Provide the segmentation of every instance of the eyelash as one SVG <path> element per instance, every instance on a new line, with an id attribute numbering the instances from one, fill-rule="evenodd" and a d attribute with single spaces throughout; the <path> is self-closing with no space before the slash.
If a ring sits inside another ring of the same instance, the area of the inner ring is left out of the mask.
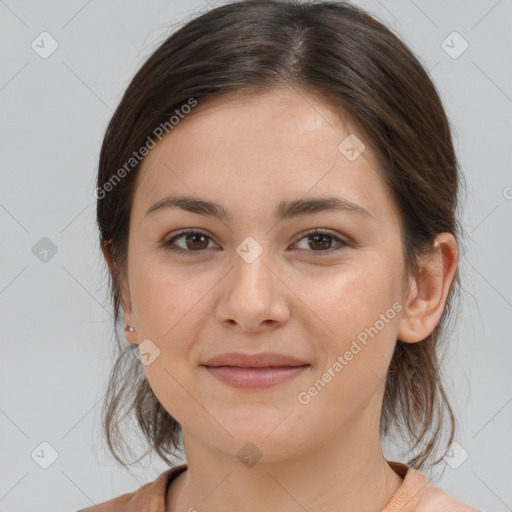
<path id="1" fill-rule="evenodd" d="M 304 233 L 295 243 L 297 243 L 308 237 L 316 235 L 326 235 L 335 241 L 341 243 L 337 248 L 317 251 L 310 250 L 305 252 L 311 252 L 315 254 L 315 256 L 324 256 L 329 255 L 345 247 L 351 246 L 348 242 L 327 231 L 315 228 Z M 185 254 L 189 255 L 194 253 L 199 255 L 203 254 L 206 249 L 195 251 L 172 247 L 174 242 L 185 235 L 192 234 L 199 234 L 211 239 L 211 237 L 206 233 L 199 230 L 182 230 L 168 240 L 162 243 L 162 246 L 168 250 L 178 254 Z"/>

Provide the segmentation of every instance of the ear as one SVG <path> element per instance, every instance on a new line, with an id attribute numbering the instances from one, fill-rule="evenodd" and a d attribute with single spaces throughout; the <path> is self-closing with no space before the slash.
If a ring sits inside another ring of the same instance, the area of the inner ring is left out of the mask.
<path id="1" fill-rule="evenodd" d="M 452 233 L 439 233 L 434 239 L 432 252 L 422 257 L 419 263 L 420 273 L 417 279 L 411 277 L 408 296 L 405 302 L 404 311 L 400 321 L 397 340 L 410 343 L 419 342 L 429 336 L 437 325 L 443 312 L 447 297 L 456 272 L 458 260 L 458 250 L 456 241 Z"/>
<path id="2" fill-rule="evenodd" d="M 128 342 L 139 345 L 139 338 L 136 327 L 132 307 L 129 291 L 125 290 L 125 283 L 121 283 L 121 293 L 120 304 L 122 308 L 124 317 L 125 327 L 128 326 L 134 327 L 135 331 L 124 330 L 124 334 Z M 114 269 L 112 256 L 109 241 L 102 243 L 102 251 L 112 277 L 114 274 Z"/>

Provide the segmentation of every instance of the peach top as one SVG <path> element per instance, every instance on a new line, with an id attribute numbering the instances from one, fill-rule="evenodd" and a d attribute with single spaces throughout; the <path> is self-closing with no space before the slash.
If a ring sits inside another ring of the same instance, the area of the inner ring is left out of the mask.
<path id="1" fill-rule="evenodd" d="M 402 463 L 388 460 L 390 466 L 403 480 L 402 484 L 383 510 L 381 512 L 481 512 L 477 509 L 469 506 L 457 500 L 447 493 L 439 488 L 433 487 L 425 474 Z M 174 478 L 187 469 L 187 464 L 168 469 L 158 476 L 155 480 L 144 485 L 134 492 L 124 494 L 105 502 L 77 511 L 80 512 L 96 512 L 100 510 L 104 512 L 165 512 L 166 495 L 168 489 Z"/>

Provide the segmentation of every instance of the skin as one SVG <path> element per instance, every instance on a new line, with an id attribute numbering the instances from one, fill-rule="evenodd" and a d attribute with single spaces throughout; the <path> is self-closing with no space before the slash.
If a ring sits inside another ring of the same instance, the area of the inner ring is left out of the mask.
<path id="1" fill-rule="evenodd" d="M 421 274 L 418 280 L 406 274 L 402 250 L 400 222 L 368 141 L 328 103 L 301 90 L 285 88 L 262 94 L 240 95 L 200 105 L 146 156 L 137 179 L 130 220 L 127 274 L 122 302 L 126 322 L 136 330 L 125 334 L 128 341 L 137 345 L 148 338 L 161 352 L 144 370 L 155 395 L 169 413 L 181 424 L 188 469 L 171 484 L 165 510 L 246 511 L 277 510 L 284 512 L 305 509 L 312 512 L 382 510 L 403 482 L 386 462 L 381 449 L 378 426 L 383 398 L 385 376 L 397 339 L 411 343 L 420 341 L 430 334 L 440 319 L 457 264 L 457 244 L 450 233 L 438 234 L 431 257 L 420 260 Z M 292 355 L 312 365 L 291 381 L 263 390 L 234 389 L 216 379 L 199 365 L 215 355 L 233 351 L 251 353 L 270 351 Z M 345 212 L 321 212 L 279 221 L 273 218 L 274 207 L 281 201 L 324 195 L 339 195 L 370 211 L 371 217 Z M 397 302 L 402 308 L 307 405 L 298 402 L 298 393 L 308 390 L 366 328 L 371 326 Z M 146 211 L 164 196 L 185 194 L 221 203 L 233 217 L 229 222 L 177 209 L 162 209 L 145 216 Z M 185 256 L 160 245 L 184 227 L 204 231 L 208 237 L 187 242 L 186 236 L 174 241 L 176 247 L 190 251 Z M 367 146 L 357 159 L 351 162 L 337 147 L 352 132 Z M 257 260 L 247 263 L 235 250 L 250 235 L 263 249 Z M 242 463 L 236 453 L 250 441 L 263 456 L 251 468 Z M 312 228 L 321 228 L 352 244 L 344 247 L 330 237 L 316 242 L 303 233 Z"/>

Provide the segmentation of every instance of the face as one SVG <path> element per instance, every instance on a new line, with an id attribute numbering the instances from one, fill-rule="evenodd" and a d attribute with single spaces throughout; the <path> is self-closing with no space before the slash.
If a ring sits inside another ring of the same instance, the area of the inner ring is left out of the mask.
<path id="1" fill-rule="evenodd" d="M 329 105 L 306 93 L 283 89 L 264 94 L 232 98 L 197 107 L 145 157 L 137 181 L 130 222 L 126 292 L 124 306 L 126 321 L 137 329 L 132 339 L 147 355 L 144 369 L 153 391 L 166 410 L 182 425 L 184 437 L 232 456 L 250 440 L 268 460 L 282 458 L 351 432 L 354 426 L 375 430 L 380 415 L 386 370 L 391 359 L 399 328 L 405 274 L 399 219 L 371 149 L 363 135 Z M 290 379 L 270 386 L 237 387 L 221 380 L 203 365 L 210 358 L 229 352 L 252 354 L 269 352 L 287 355 L 307 364 Z M 165 198 L 179 196 L 217 203 L 227 217 L 166 205 L 147 211 Z M 338 197 L 339 208 L 278 208 L 295 202 Z"/>

